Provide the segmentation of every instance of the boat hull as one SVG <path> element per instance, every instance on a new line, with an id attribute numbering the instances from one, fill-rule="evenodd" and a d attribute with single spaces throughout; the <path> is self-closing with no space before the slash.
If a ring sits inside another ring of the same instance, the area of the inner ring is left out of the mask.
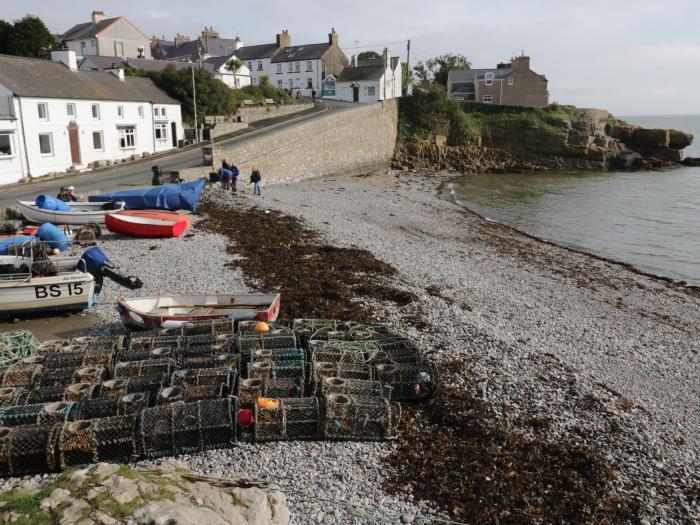
<path id="1" fill-rule="evenodd" d="M 257 320 L 267 322 L 272 322 L 278 317 L 280 305 L 280 294 L 256 295 L 220 295 L 196 296 L 159 297 L 136 299 L 119 298 L 117 308 L 124 325 L 128 328 L 139 330 L 176 329 L 186 323 L 226 318 L 234 320 Z M 228 304 L 238 304 L 246 306 L 236 308 L 216 307 Z"/>
<path id="2" fill-rule="evenodd" d="M 101 204 L 93 203 L 70 203 L 72 210 L 67 212 L 51 210 L 44 210 L 36 207 L 35 203 L 28 201 L 19 201 L 18 199 L 17 204 L 22 214 L 27 221 L 39 224 L 48 223 L 69 225 L 98 224 L 105 224 L 105 216 L 117 213 L 123 209 L 125 203 L 115 203 L 116 208 L 112 210 L 104 210 L 100 209 Z"/>
<path id="3" fill-rule="evenodd" d="M 179 237 L 189 227 L 190 223 L 188 216 L 173 212 L 154 210 L 125 210 L 118 213 L 107 215 L 105 219 L 105 225 L 110 232 L 137 237 L 155 238 L 170 237 Z"/>
<path id="4" fill-rule="evenodd" d="M 80 272 L 48 277 L 36 277 L 24 280 L 12 280 L 0 281 L 0 317 L 14 316 L 18 314 L 23 314 L 59 311 L 77 311 L 85 309 L 91 306 L 95 300 L 94 279 L 92 275 Z"/>

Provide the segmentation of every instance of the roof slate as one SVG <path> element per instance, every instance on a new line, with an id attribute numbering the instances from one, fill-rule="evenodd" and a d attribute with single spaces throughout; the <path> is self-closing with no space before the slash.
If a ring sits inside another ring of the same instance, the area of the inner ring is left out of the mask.
<path id="1" fill-rule="evenodd" d="M 286 47 L 275 53 L 271 60 L 272 63 L 309 60 L 320 59 L 331 46 L 329 43 L 317 43 L 319 44 L 314 44 Z"/>
<path id="2" fill-rule="evenodd" d="M 385 69 L 383 65 L 376 66 L 350 67 L 344 68 L 340 75 L 335 78 L 339 82 L 365 81 L 374 80 L 380 80 L 385 73 Z"/>
<path id="3" fill-rule="evenodd" d="M 61 38 L 62 41 L 67 41 L 79 39 L 92 38 L 96 36 L 101 31 L 122 17 L 116 17 L 114 18 L 105 19 L 96 23 L 89 22 L 75 25 L 64 33 Z"/>
<path id="4" fill-rule="evenodd" d="M 183 62 L 164 60 L 129 58 L 125 60 L 126 65 L 145 71 L 161 71 L 165 69 L 169 66 L 173 66 L 177 69 L 190 69 L 191 65 L 189 62 Z M 194 63 L 195 68 L 205 69 L 211 72 L 215 72 L 215 68 L 210 64 L 205 61 L 201 63 L 197 62 Z"/>
<path id="5" fill-rule="evenodd" d="M 502 79 L 507 77 L 514 71 L 509 68 L 501 68 L 497 69 L 493 69 L 466 69 L 450 70 L 448 73 L 448 83 L 461 82 L 473 82 L 475 79 L 480 80 L 484 79 L 485 74 L 490 72 L 494 74 L 494 79 Z"/>
<path id="6" fill-rule="evenodd" d="M 47 60 L 26 58 L 6 55 L 0 55 L 0 83 L 17 96 L 26 97 L 126 101 L 137 101 L 176 104 L 180 104 L 157 87 L 149 78 L 128 76 L 121 82 L 117 77 L 107 72 L 86 70 L 72 71 L 62 64 Z"/>
<path id="7" fill-rule="evenodd" d="M 237 57 L 242 60 L 252 60 L 263 59 L 272 57 L 278 49 L 277 43 L 272 43 L 270 44 L 265 44 L 246 46 L 239 49 L 234 52 Z"/>

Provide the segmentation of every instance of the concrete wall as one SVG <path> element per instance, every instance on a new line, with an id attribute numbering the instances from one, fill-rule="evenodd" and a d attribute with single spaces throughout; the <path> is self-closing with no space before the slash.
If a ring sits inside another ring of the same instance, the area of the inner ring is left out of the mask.
<path id="1" fill-rule="evenodd" d="M 312 108 L 314 104 L 308 103 L 297 104 L 280 106 L 261 106 L 245 108 L 240 108 L 238 112 L 242 122 L 251 123 L 261 120 L 279 117 L 301 112 Z"/>
<path id="2" fill-rule="evenodd" d="M 246 185 L 252 167 L 256 165 L 261 171 L 264 184 L 294 181 L 319 176 L 346 173 L 354 173 L 389 167 L 396 142 L 398 117 L 396 100 L 386 102 L 352 107 L 347 109 L 333 111 L 321 117 L 303 121 L 294 126 L 270 132 L 243 143 L 214 148 L 214 166 L 219 166 L 222 158 L 237 165 L 241 171 L 240 183 Z M 183 173 L 186 179 L 204 175 L 211 171 L 211 167 L 201 167 Z"/>

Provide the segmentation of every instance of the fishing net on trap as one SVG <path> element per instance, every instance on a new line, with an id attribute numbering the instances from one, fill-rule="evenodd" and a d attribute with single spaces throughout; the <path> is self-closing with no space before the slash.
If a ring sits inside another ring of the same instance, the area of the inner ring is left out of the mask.
<path id="1" fill-rule="evenodd" d="M 140 435 L 142 451 L 145 457 L 160 457 L 214 448 L 226 448 L 232 445 L 235 440 L 236 431 L 233 416 L 235 408 L 235 400 L 227 399 L 206 400 L 189 403 L 173 403 L 142 410 L 140 418 Z"/>
<path id="2" fill-rule="evenodd" d="M 317 345 L 312 342 L 311 361 L 349 363 L 356 364 L 361 364 L 370 362 L 376 355 L 380 351 L 378 345 L 373 341 L 357 341 L 331 340 L 322 345 Z"/>
<path id="3" fill-rule="evenodd" d="M 116 416 L 118 411 L 118 405 L 117 398 L 97 398 L 93 399 L 87 399 L 76 403 L 72 420 L 88 420 L 100 418 Z"/>
<path id="4" fill-rule="evenodd" d="M 337 362 L 322 362 L 314 361 L 311 365 L 310 382 L 315 384 L 318 390 L 324 378 L 337 377 L 347 379 L 374 380 L 373 367 L 367 364 L 361 364 Z"/>
<path id="5" fill-rule="evenodd" d="M 250 362 L 253 353 L 257 350 L 270 349 L 282 349 L 297 348 L 296 336 L 292 330 L 288 328 L 275 328 L 267 332 L 262 332 L 248 331 L 240 333 L 238 337 L 238 347 L 242 362 Z"/>
<path id="6" fill-rule="evenodd" d="M 183 357 L 181 361 L 182 367 L 186 369 L 219 368 L 225 368 L 231 370 L 237 370 L 239 365 L 239 360 L 237 355 L 231 354 L 222 354 L 220 355 L 202 355 L 190 357 Z"/>
<path id="7" fill-rule="evenodd" d="M 305 361 L 305 352 L 302 348 L 297 349 L 293 348 L 272 348 L 270 349 L 255 350 L 251 355 L 251 361 L 254 362 L 262 361 L 285 362 L 290 361 L 292 362 Z"/>
<path id="8" fill-rule="evenodd" d="M 110 462 L 125 463 L 138 458 L 137 427 L 137 415 L 127 415 L 88 420 L 75 421 L 62 425 L 58 440 L 58 453 L 59 463 L 62 468 L 94 462 Z"/>
<path id="9" fill-rule="evenodd" d="M 320 407 L 318 398 L 312 397 L 310 398 L 277 399 L 267 398 L 258 398 L 255 403 L 255 441 L 270 441 L 312 439 L 320 438 Z"/>
<path id="10" fill-rule="evenodd" d="M 63 399 L 65 401 L 80 401 L 93 398 L 98 388 L 98 384 L 82 383 L 74 383 L 65 388 Z"/>
<path id="11" fill-rule="evenodd" d="M 132 334 L 127 345 L 127 350 L 132 351 L 150 351 L 159 348 L 169 348 L 173 350 L 176 350 L 180 348 L 182 343 L 182 338 L 178 335 L 152 335 L 148 337 L 139 337 Z"/>
<path id="12" fill-rule="evenodd" d="M 3 375 L 2 382 L 2 387 L 30 386 L 35 376 L 42 371 L 43 367 L 44 357 L 37 355 L 24 358 L 19 361 L 8 366 Z"/>
<path id="13" fill-rule="evenodd" d="M 44 368 L 35 374 L 32 380 L 32 387 L 37 388 L 60 386 L 64 388 L 73 383 L 76 371 L 76 368 L 50 369 Z"/>
<path id="14" fill-rule="evenodd" d="M 367 397 L 375 397 L 387 399 L 391 399 L 391 387 L 378 381 L 374 381 L 357 379 L 346 379 L 338 377 L 330 377 L 324 379 L 320 385 L 320 392 L 325 395 L 336 394 L 344 394 L 352 396 Z"/>
<path id="15" fill-rule="evenodd" d="M 305 385 L 303 378 L 296 378 L 245 379 L 239 379 L 238 386 L 238 399 L 240 405 L 248 404 L 261 397 L 272 398 L 300 398 L 304 396 Z"/>
<path id="16" fill-rule="evenodd" d="M 426 399 L 431 397 L 435 394 L 438 383 L 437 369 L 434 365 L 425 363 L 413 363 L 397 364 L 392 363 L 388 364 L 380 364 L 375 366 L 376 375 L 376 379 L 392 387 L 392 399 L 398 401 L 405 401 Z"/>
<path id="17" fill-rule="evenodd" d="M 175 360 L 168 358 L 163 359 L 151 359 L 140 361 L 132 361 L 120 362 L 115 365 L 114 378 L 150 376 L 160 376 L 166 380 L 171 376 L 172 371 L 176 368 L 176 364 Z"/>
<path id="18" fill-rule="evenodd" d="M 36 353 L 39 345 L 37 341 L 29 331 L 13 331 L 0 334 L 0 370 Z"/>
<path id="19" fill-rule="evenodd" d="M 58 432 L 60 425 L 35 425 L 18 426 L 12 428 L 0 427 L 0 476 L 14 476 L 41 473 L 53 470 L 56 466 L 55 452 Z"/>
<path id="20" fill-rule="evenodd" d="M 337 320 L 323 319 L 295 319 L 292 324 L 292 329 L 296 335 L 300 346 L 305 349 L 309 349 L 309 341 L 314 334 L 320 330 L 325 331 L 341 331 L 343 323 Z"/>
<path id="21" fill-rule="evenodd" d="M 22 387 L 2 387 L 0 390 L 0 407 L 6 407 L 23 404 L 26 398 L 28 392 L 26 388 Z"/>
<path id="22" fill-rule="evenodd" d="M 73 403 L 64 403 L 54 402 L 50 404 L 40 403 L 11 406 L 0 409 L 0 426 L 5 427 L 12 427 L 42 423 L 49 424 L 57 422 L 63 422 L 69 420 L 73 409 Z"/>
<path id="23" fill-rule="evenodd" d="M 119 397 L 127 394 L 143 392 L 148 393 L 150 400 L 155 400 L 158 392 L 163 385 L 164 379 L 162 374 L 156 375 L 148 375 L 144 376 L 119 378 L 103 382 L 99 387 L 99 396 L 104 397 Z"/>
<path id="24" fill-rule="evenodd" d="M 151 349 L 146 348 L 144 349 L 128 349 L 120 352 L 117 357 L 117 364 L 121 362 L 140 361 L 156 359 L 177 358 L 177 349 L 169 347 L 158 347 Z"/>
<path id="25" fill-rule="evenodd" d="M 184 337 L 202 335 L 215 335 L 234 334 L 234 321 L 227 319 L 216 319 L 216 320 L 189 322 L 182 325 L 180 329 L 180 335 Z"/>
<path id="26" fill-rule="evenodd" d="M 43 366 L 48 369 L 81 368 L 87 366 L 101 366 L 109 370 L 113 365 L 113 361 L 115 354 L 113 350 L 91 349 L 87 349 L 82 351 L 58 352 L 46 354 L 46 359 Z"/>
<path id="27" fill-rule="evenodd" d="M 376 441 L 396 438 L 401 412 L 399 404 L 380 397 L 369 397 L 332 393 L 324 396 L 323 436 L 328 439 L 341 440 Z"/>
<path id="28" fill-rule="evenodd" d="M 24 402 L 28 404 L 41 403 L 46 403 L 58 401 L 62 401 L 65 393 L 65 386 L 61 385 L 56 386 L 40 387 L 34 387 L 30 389 Z"/>
<path id="29" fill-rule="evenodd" d="M 275 378 L 291 378 L 305 380 L 306 376 L 306 364 L 305 360 L 287 361 L 264 361 L 260 360 L 248 364 L 248 378 L 270 379 Z"/>
<path id="30" fill-rule="evenodd" d="M 216 385 L 224 385 L 227 389 L 232 387 L 235 382 L 235 370 L 228 368 L 201 368 L 199 369 L 193 369 L 179 370 L 174 372 L 171 378 L 171 385 L 175 386 L 180 385 L 186 387 L 193 386 Z"/>
<path id="31" fill-rule="evenodd" d="M 181 355 L 186 356 L 211 355 L 232 354 L 237 353 L 237 349 L 236 338 L 234 334 L 219 334 L 217 335 L 196 335 L 188 336 L 183 338 L 182 350 Z"/>

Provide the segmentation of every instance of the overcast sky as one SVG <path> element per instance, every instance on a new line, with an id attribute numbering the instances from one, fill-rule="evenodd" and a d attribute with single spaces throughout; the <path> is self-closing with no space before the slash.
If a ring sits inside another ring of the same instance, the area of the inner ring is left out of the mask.
<path id="1" fill-rule="evenodd" d="M 393 52 L 405 54 L 405 40 L 412 40 L 411 61 L 423 60 L 444 52 L 464 53 L 476 67 L 490 67 L 523 51 L 532 57 L 531 68 L 549 78 L 550 100 L 586 107 L 606 108 L 619 115 L 652 114 L 700 114 L 700 29 L 700 0 L 491 0 L 487 2 L 471 0 L 355 0 L 351 2 L 292 0 L 266 0 L 262 2 L 244 2 L 213 0 L 150 2 L 142 0 L 73 0 L 59 3 L 54 0 L 2 0 L 2 16 L 10 21 L 30 13 L 41 17 L 52 32 L 63 32 L 74 24 L 87 21 L 93 9 L 103 10 L 108 16 L 125 16 L 148 35 L 174 36 L 176 32 L 194 37 L 205 26 L 211 26 L 225 37 L 240 36 L 246 44 L 271 42 L 279 29 L 289 29 L 294 45 L 324 41 L 332 26 L 340 33 L 341 45 L 349 55 L 369 48 L 379 50 L 387 44 Z"/>

